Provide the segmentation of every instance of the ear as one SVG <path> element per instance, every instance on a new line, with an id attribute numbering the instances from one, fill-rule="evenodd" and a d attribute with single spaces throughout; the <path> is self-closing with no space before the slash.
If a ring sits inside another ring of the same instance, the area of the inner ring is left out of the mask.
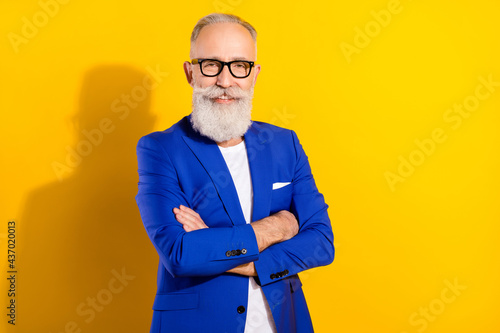
<path id="1" fill-rule="evenodd" d="M 183 64 L 184 71 L 186 76 L 186 78 L 191 87 L 193 87 L 193 72 L 191 63 L 187 61 L 186 60 Z"/>
<path id="2" fill-rule="evenodd" d="M 255 85 L 257 78 L 258 74 L 259 74 L 261 69 L 261 65 L 259 64 L 258 64 L 254 66 L 254 72 L 253 85 Z"/>

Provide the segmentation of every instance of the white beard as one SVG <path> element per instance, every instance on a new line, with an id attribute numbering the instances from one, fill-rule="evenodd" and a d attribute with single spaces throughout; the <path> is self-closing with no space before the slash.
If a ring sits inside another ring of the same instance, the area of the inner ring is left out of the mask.
<path id="1" fill-rule="evenodd" d="M 201 134 L 219 143 L 235 138 L 242 137 L 251 125 L 251 115 L 253 92 L 253 86 L 248 92 L 236 86 L 224 88 L 214 85 L 204 88 L 196 87 L 196 84 L 193 89 L 191 123 L 193 128 Z M 212 99 L 220 96 L 225 95 L 235 99 L 231 104 L 219 104 Z"/>

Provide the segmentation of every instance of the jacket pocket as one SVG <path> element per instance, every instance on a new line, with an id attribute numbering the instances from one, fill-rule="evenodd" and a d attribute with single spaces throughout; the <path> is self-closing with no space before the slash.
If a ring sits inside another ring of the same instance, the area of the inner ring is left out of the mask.
<path id="1" fill-rule="evenodd" d="M 289 183 L 291 184 L 286 185 L 286 186 L 275 189 L 272 190 L 271 199 L 271 214 L 272 214 L 281 210 L 290 210 L 292 199 L 293 188 L 293 184 Z"/>
<path id="2" fill-rule="evenodd" d="M 153 305 L 153 310 L 159 311 L 176 310 L 181 310 L 194 309 L 198 307 L 199 303 L 199 293 L 190 293 L 174 292 L 176 293 L 157 294 Z"/>

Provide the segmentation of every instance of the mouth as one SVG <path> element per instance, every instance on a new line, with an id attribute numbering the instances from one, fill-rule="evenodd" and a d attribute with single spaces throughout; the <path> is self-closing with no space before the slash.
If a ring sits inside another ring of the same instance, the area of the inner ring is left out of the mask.
<path id="1" fill-rule="evenodd" d="M 225 94 L 222 95 L 214 98 L 212 100 L 217 103 L 223 104 L 227 104 L 231 103 L 235 101 L 235 99 Z"/>

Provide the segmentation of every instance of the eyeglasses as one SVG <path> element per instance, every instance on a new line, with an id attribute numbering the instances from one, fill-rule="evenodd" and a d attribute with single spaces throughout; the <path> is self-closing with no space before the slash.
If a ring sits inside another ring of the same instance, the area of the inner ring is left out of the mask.
<path id="1" fill-rule="evenodd" d="M 199 64 L 201 72 L 204 76 L 210 77 L 214 77 L 219 75 L 222 71 L 225 65 L 227 65 L 232 76 L 236 78 L 245 78 L 249 76 L 252 68 L 254 66 L 254 62 L 240 60 L 225 62 L 213 59 L 194 59 L 190 62 L 193 64 Z"/>

